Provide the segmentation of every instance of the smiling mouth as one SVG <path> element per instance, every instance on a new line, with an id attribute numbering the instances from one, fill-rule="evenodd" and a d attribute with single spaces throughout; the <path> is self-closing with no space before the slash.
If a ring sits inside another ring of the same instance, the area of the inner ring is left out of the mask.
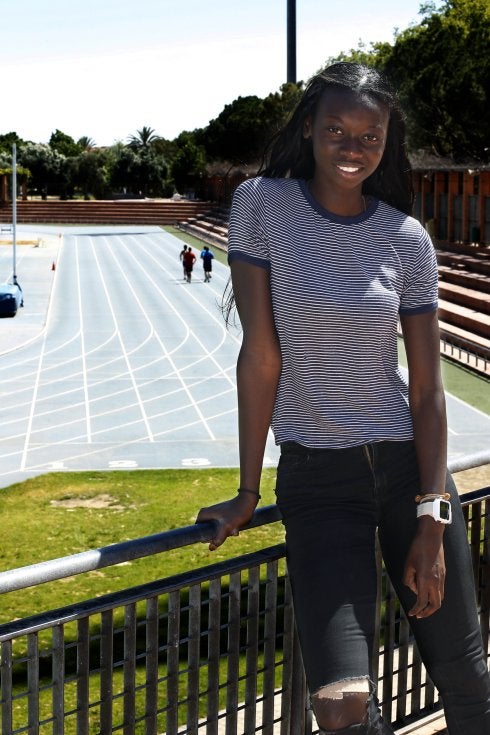
<path id="1" fill-rule="evenodd" d="M 357 166 L 344 164 L 337 164 L 337 168 L 346 173 L 356 173 L 360 171 L 362 167 L 361 166 Z"/>

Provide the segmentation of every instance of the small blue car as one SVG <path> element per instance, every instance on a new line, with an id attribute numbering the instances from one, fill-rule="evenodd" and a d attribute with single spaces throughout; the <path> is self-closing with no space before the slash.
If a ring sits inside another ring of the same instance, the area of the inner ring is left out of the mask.
<path id="1" fill-rule="evenodd" d="M 0 284 L 0 317 L 11 317 L 15 316 L 19 307 L 23 306 L 23 302 L 22 289 L 17 283 L 13 284 Z"/>

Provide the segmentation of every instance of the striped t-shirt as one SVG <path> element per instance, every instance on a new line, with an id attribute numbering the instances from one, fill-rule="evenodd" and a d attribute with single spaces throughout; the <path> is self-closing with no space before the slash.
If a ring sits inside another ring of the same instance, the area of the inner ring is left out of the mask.
<path id="1" fill-rule="evenodd" d="M 309 447 L 338 448 L 385 440 L 405 440 L 413 437 L 406 382 L 399 369 L 397 355 L 397 316 L 428 312 L 437 309 L 437 267 L 434 249 L 428 234 L 418 221 L 380 201 L 371 199 L 364 213 L 351 217 L 335 215 L 323 209 L 310 193 L 305 181 L 296 179 L 270 179 L 261 177 L 245 181 L 235 192 L 229 224 L 228 261 L 241 260 L 269 270 L 274 317 L 282 353 L 282 368 L 272 421 L 276 443 L 294 441 Z"/>

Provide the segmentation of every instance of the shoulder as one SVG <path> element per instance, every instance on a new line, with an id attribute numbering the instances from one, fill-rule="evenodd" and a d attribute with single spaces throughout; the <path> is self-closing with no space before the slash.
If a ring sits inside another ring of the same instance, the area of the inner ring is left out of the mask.
<path id="1" fill-rule="evenodd" d="M 244 201 L 267 201 L 279 198 L 289 197 L 299 191 L 298 179 L 274 178 L 268 178 L 259 176 L 248 179 L 241 183 L 234 192 L 233 199 L 233 203 Z"/>
<path id="2" fill-rule="evenodd" d="M 380 200 L 376 211 L 376 215 L 380 227 L 383 228 L 393 236 L 398 236 L 401 242 L 420 243 L 426 243 L 432 245 L 431 239 L 427 231 L 419 221 L 415 217 L 408 215 Z"/>

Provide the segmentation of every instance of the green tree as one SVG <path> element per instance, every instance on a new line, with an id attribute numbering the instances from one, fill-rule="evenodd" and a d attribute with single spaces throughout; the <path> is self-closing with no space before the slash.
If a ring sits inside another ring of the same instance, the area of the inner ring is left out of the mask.
<path id="1" fill-rule="evenodd" d="M 488 108 L 490 86 L 490 0 L 447 0 L 437 10 L 433 1 L 421 5 L 422 22 L 396 34 L 394 43 L 374 43 L 369 50 L 362 45 L 329 61 L 343 60 L 360 62 L 375 66 L 385 71 L 397 87 L 407 118 L 408 143 L 410 148 L 431 150 L 458 160 L 476 159 L 486 163 L 489 159 L 490 123 Z"/>
<path id="2" fill-rule="evenodd" d="M 263 125 L 265 129 L 265 142 L 277 132 L 285 123 L 293 111 L 299 101 L 304 86 L 302 82 L 295 83 L 286 83 L 281 86 L 279 92 L 269 94 L 263 101 L 263 110 L 264 118 Z"/>
<path id="3" fill-rule="evenodd" d="M 44 195 L 51 193 L 60 193 L 65 181 L 64 168 L 66 157 L 48 145 L 40 144 L 28 143 L 20 147 L 17 157 L 19 164 L 28 169 L 31 173 L 31 186 L 36 189 Z"/>
<path id="4" fill-rule="evenodd" d="M 147 196 L 161 196 L 166 190 L 168 167 L 162 156 L 157 155 L 153 151 L 146 149 L 135 150 L 130 147 L 120 144 L 112 148 L 110 160 L 110 184 L 114 190 Z"/>
<path id="5" fill-rule="evenodd" d="M 7 154 L 11 154 L 12 146 L 15 142 L 18 148 L 23 142 L 16 132 L 13 131 L 8 133 L 0 135 L 0 152 L 6 152 Z"/>
<path id="6" fill-rule="evenodd" d="M 159 136 L 156 134 L 154 129 L 148 126 L 144 126 L 139 130 L 137 130 L 136 134 L 133 134 L 128 137 L 128 146 L 131 148 L 136 150 L 141 149 L 146 149 L 151 148 L 154 143 L 159 140 Z"/>
<path id="7" fill-rule="evenodd" d="M 109 190 L 108 177 L 109 177 L 108 162 L 109 155 L 107 151 L 102 149 L 89 149 L 80 154 L 76 160 L 76 169 L 74 177 L 74 182 L 78 189 L 80 189 L 86 199 L 91 194 L 98 198 L 102 198 L 108 194 Z"/>
<path id="8" fill-rule="evenodd" d="M 109 162 L 109 183 L 113 191 L 132 192 L 132 170 L 136 157 L 135 151 L 121 143 L 119 143 L 111 148 Z"/>
<path id="9" fill-rule="evenodd" d="M 227 105 L 216 119 L 212 120 L 207 127 L 196 136 L 197 143 L 205 147 L 207 155 L 212 159 L 226 160 L 236 164 L 240 163 L 251 164 L 261 159 L 267 143 L 285 121 L 297 102 L 303 84 L 284 84 L 279 92 L 271 95 L 264 99 L 255 96 L 239 97 L 233 102 Z"/>
<path id="10" fill-rule="evenodd" d="M 384 61 L 384 67 L 399 88 L 404 105 L 409 115 L 409 134 L 412 147 L 435 148 L 438 153 L 452 156 L 456 159 L 475 158 L 487 162 L 489 157 L 490 125 L 488 106 L 490 87 L 490 3 L 486 0 L 447 0 L 440 12 L 433 12 L 433 5 L 425 6 L 426 16 L 420 25 L 408 29 L 399 35 L 390 53 Z"/>
<path id="11" fill-rule="evenodd" d="M 263 106 L 263 100 L 256 96 L 239 97 L 230 104 L 226 105 L 216 119 L 212 120 L 203 132 L 203 141 L 207 152 L 211 159 L 219 159 L 229 161 L 233 163 L 249 163 L 255 161 L 261 155 L 265 136 Z"/>
<path id="12" fill-rule="evenodd" d="M 206 165 L 206 156 L 204 148 L 196 143 L 193 135 L 188 133 L 182 133 L 176 141 L 177 146 L 177 151 L 174 155 L 170 168 L 172 178 L 178 191 L 182 193 L 192 188 L 195 188 L 196 182 L 205 173 Z"/>
<path id="13" fill-rule="evenodd" d="M 166 139 L 162 137 L 158 137 L 155 141 L 152 142 L 152 150 L 157 154 L 162 156 L 167 162 L 171 162 L 177 153 L 179 146 L 178 142 L 179 138 L 171 141 Z M 182 133 L 179 135 L 183 135 L 186 133 Z M 194 137 L 194 133 L 190 135 Z"/>
<path id="14" fill-rule="evenodd" d="M 88 136 L 83 136 L 77 140 L 77 145 L 81 151 L 88 151 L 95 148 L 96 144 L 94 140 Z"/>
<path id="15" fill-rule="evenodd" d="M 143 149 L 137 152 L 135 159 L 131 168 L 131 175 L 133 190 L 146 196 L 162 196 L 165 190 L 165 186 L 168 174 L 168 168 L 166 163 L 162 157 L 147 149 Z"/>
<path id="16" fill-rule="evenodd" d="M 52 132 L 49 142 L 49 146 L 54 150 L 66 157 L 73 157 L 78 155 L 84 149 L 74 141 L 75 140 L 70 136 L 57 129 L 53 134 Z"/>

